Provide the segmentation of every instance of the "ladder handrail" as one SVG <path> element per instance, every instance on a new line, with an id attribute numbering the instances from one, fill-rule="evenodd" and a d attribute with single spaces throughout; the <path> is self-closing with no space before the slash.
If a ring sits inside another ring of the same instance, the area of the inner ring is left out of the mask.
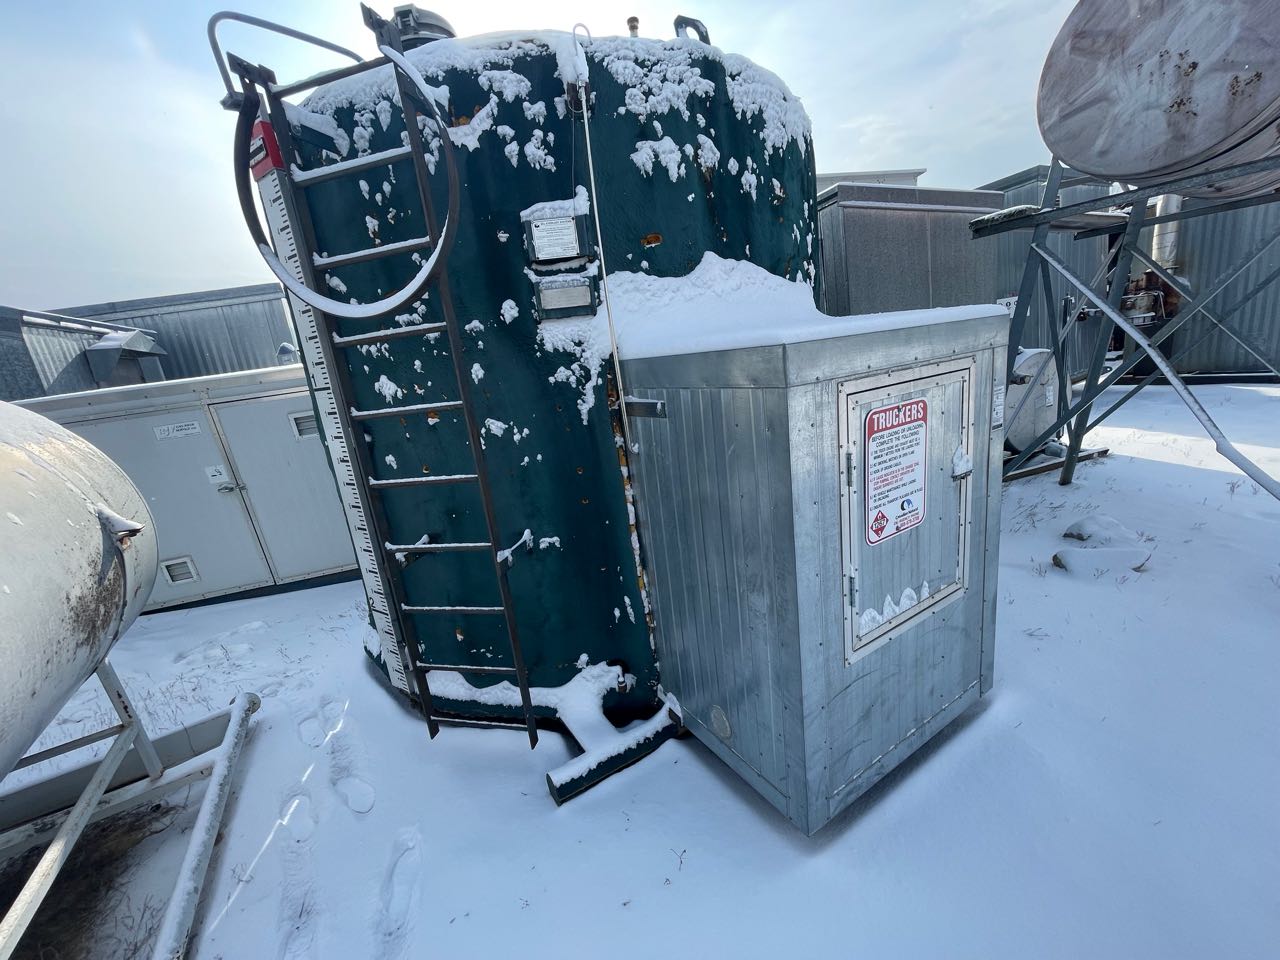
<path id="1" fill-rule="evenodd" d="M 411 80 L 422 94 L 433 113 L 445 159 L 449 197 L 449 210 L 440 229 L 433 251 L 410 281 L 399 291 L 377 301 L 363 304 L 344 303 L 319 293 L 297 279 L 281 262 L 269 243 L 253 201 L 250 152 L 253 128 L 259 117 L 262 100 L 253 82 L 242 75 L 243 98 L 238 112 L 233 151 L 237 193 L 245 223 L 267 266 L 290 293 L 314 309 L 345 319 L 367 319 L 398 310 L 419 298 L 423 290 L 441 275 L 456 235 L 459 186 L 456 165 L 453 161 L 453 144 L 437 105 L 419 71 L 398 54 L 392 60 L 394 70 Z M 411 143 L 416 131 L 409 131 Z"/>
<path id="2" fill-rule="evenodd" d="M 237 95 L 217 36 L 217 27 L 224 21 L 240 22 L 295 39 L 341 54 L 360 64 L 364 63 L 364 59 L 351 50 L 321 38 L 264 19 L 233 11 L 218 11 L 211 16 L 207 26 L 207 34 L 220 75 L 227 93 L 222 104 L 230 109 L 236 106 Z"/>

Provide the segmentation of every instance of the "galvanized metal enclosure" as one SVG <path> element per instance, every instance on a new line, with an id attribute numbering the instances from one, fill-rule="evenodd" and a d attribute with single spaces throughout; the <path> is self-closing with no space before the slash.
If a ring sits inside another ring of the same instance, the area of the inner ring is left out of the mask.
<path id="1" fill-rule="evenodd" d="M 992 301 L 996 284 L 997 252 L 993 244 L 973 243 L 967 226 L 970 219 L 1002 208 L 1003 195 L 989 190 L 952 190 L 900 185 L 840 182 L 823 191 L 818 200 L 818 224 L 822 273 L 821 308 L 828 314 L 839 316 L 956 305 Z"/>
<path id="2" fill-rule="evenodd" d="M 154 517 L 161 566 L 146 609 L 152 610 L 203 599 L 341 573 L 355 568 L 356 561 L 322 443 L 311 399 L 300 365 L 37 399 L 21 404 L 87 439 L 119 464 L 142 492 Z"/>
<path id="3" fill-rule="evenodd" d="M 653 577 L 652 596 L 664 688 L 679 699 L 688 729 L 801 829 L 814 833 L 991 687 L 992 676 L 1007 313 L 997 305 L 849 319 L 839 336 L 714 352 L 627 360 L 624 369 L 630 396 L 663 404 L 661 417 L 632 417 L 638 450 L 632 455 L 641 528 Z"/>

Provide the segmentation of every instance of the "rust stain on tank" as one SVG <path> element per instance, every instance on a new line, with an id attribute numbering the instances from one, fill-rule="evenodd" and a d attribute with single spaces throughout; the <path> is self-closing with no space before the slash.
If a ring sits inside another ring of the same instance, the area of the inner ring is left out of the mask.
<path id="1" fill-rule="evenodd" d="M 112 556 L 104 574 L 91 589 L 67 595 L 65 620 L 68 635 L 74 638 L 77 647 L 93 650 L 97 648 L 106 634 L 111 630 L 122 612 L 122 600 L 124 592 L 124 565 L 117 556 Z"/>

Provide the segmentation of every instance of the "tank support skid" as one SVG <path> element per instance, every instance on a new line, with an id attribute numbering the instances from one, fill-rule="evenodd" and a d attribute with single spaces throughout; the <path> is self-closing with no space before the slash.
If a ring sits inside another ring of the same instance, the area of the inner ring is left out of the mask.
<path id="1" fill-rule="evenodd" d="M 153 957 L 169 959 L 184 956 L 203 882 L 223 817 L 235 767 L 248 730 L 250 717 L 261 704 L 255 693 L 240 693 L 228 708 L 152 741 L 113 668 L 104 659 L 95 673 L 117 713 L 120 723 L 23 757 L 16 771 L 107 739 L 112 743 L 101 759 L 35 781 L 0 798 L 0 858 L 7 859 L 33 847 L 48 845 L 18 896 L 0 922 L 0 960 L 9 960 L 86 827 L 92 822 L 142 805 L 202 779 L 208 782 L 171 897 L 154 944 Z"/>

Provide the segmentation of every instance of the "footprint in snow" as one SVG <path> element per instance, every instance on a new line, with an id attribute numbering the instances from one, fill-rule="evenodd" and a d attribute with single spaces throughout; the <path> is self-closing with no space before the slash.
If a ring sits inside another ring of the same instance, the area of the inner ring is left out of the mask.
<path id="1" fill-rule="evenodd" d="M 328 770 L 330 784 L 349 809 L 356 813 L 368 813 L 376 803 L 376 793 L 369 781 L 365 762 L 366 752 L 363 743 L 354 729 L 348 710 L 348 702 L 341 702 L 329 696 L 321 700 L 320 717 L 328 731 L 325 737 L 328 757 Z"/>
<path id="2" fill-rule="evenodd" d="M 373 926 L 376 938 L 375 955 L 379 960 L 391 960 L 403 956 L 408 932 L 411 926 L 418 893 L 421 866 L 420 833 L 412 827 L 401 830 L 392 848 L 391 855 L 383 880 Z"/>
<path id="3" fill-rule="evenodd" d="M 316 822 L 311 807 L 310 796 L 305 792 L 300 792 L 292 795 L 287 799 L 281 812 L 280 819 L 287 829 L 293 840 L 297 842 L 304 842 L 309 840 L 313 834 L 316 826 Z"/>

